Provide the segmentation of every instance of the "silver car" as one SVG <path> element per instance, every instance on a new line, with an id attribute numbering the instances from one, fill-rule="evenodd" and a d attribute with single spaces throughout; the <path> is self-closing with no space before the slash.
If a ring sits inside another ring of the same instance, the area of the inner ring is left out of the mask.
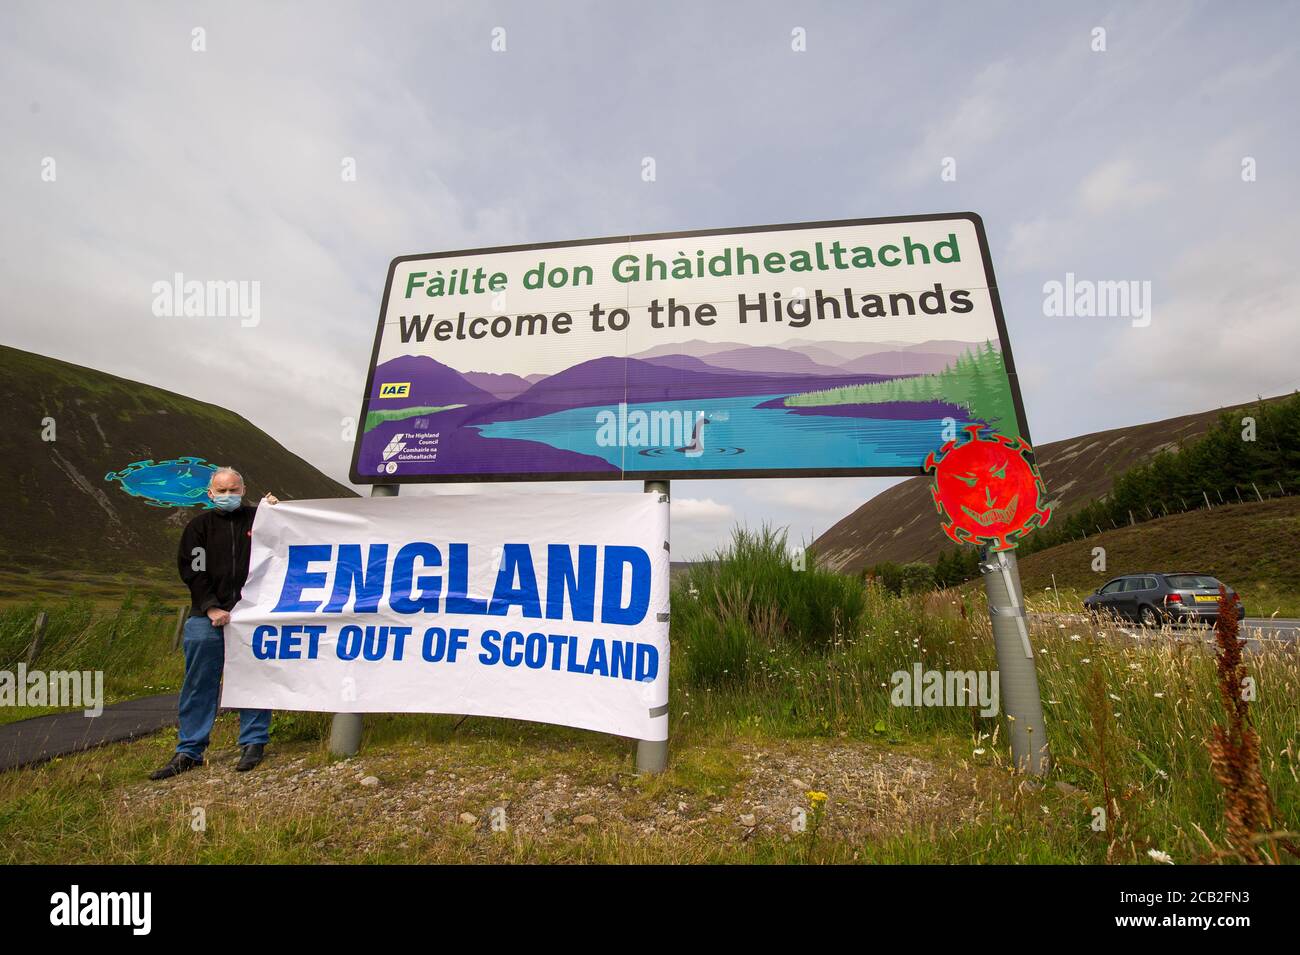
<path id="1" fill-rule="evenodd" d="M 1214 624 L 1218 619 L 1220 580 L 1205 574 L 1182 572 L 1178 573 L 1145 573 L 1124 575 L 1110 581 L 1084 600 L 1084 609 L 1093 615 L 1110 614 L 1152 627 L 1165 623 Z M 1233 589 L 1224 585 L 1229 598 L 1235 604 L 1238 620 L 1245 618 L 1245 609 L 1240 597 Z"/>

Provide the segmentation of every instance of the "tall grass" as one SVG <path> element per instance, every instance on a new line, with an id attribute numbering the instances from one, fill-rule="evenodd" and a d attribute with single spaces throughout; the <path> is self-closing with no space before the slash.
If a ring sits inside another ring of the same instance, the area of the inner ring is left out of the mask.
<path id="1" fill-rule="evenodd" d="M 673 602 L 673 635 L 684 658 L 690 683 L 701 686 L 716 686 L 743 681 L 794 652 L 824 651 L 858 629 L 865 606 L 865 595 L 856 581 L 816 568 L 810 556 L 804 556 L 802 570 L 788 551 L 786 533 L 765 526 L 757 531 L 736 528 L 730 546 L 717 553 L 712 561 L 696 562 L 675 590 Z"/>
<path id="2" fill-rule="evenodd" d="M 776 735 L 874 736 L 886 741 L 928 743 L 971 763 L 1011 768 L 1000 720 L 963 707 L 897 707 L 890 704 L 891 675 L 919 663 L 928 671 L 997 669 L 986 608 L 980 599 L 947 592 L 895 596 L 874 583 L 829 583 L 821 570 L 789 571 L 779 534 L 738 535 L 732 549 L 677 581 L 673 596 L 673 711 L 686 725 L 743 728 Z M 1143 860 L 1148 849 L 1172 850 L 1179 861 L 1222 858 L 1226 837 L 1222 789 L 1215 780 L 1207 743 L 1224 717 L 1214 655 L 1197 634 L 1054 621 L 1033 627 L 1033 642 L 1048 734 L 1055 762 L 1052 779 L 1079 793 L 1075 816 L 1059 835 L 1061 852 L 1094 861 Z M 1300 830 L 1300 655 L 1294 645 L 1268 642 L 1240 664 L 1261 690 L 1250 712 L 1259 740 L 1263 777 L 1274 798 L 1276 830 Z M 1106 808 L 1105 828 L 1093 829 L 1095 807 Z M 832 609 L 819 614 L 802 614 L 805 601 Z M 803 621 L 805 628 L 794 637 L 791 618 Z"/>
<path id="3" fill-rule="evenodd" d="M 30 665 L 31 670 L 103 670 L 106 696 L 111 700 L 163 692 L 178 687 L 183 670 L 180 654 L 171 652 L 171 640 L 176 620 L 176 607 L 151 596 L 140 599 L 129 593 L 117 608 L 105 610 L 86 598 L 74 598 L 60 602 L 33 601 L 0 609 L 0 670 L 15 671 L 20 662 L 25 662 L 34 636 L 37 617 L 43 610 L 48 617 L 40 655 Z M 32 708 L 0 707 L 0 723 L 36 715 Z"/>

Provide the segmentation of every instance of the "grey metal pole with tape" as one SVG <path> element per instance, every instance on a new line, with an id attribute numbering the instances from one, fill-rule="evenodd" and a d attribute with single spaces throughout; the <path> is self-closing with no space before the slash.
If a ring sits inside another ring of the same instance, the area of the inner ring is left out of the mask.
<path id="1" fill-rule="evenodd" d="M 334 756 L 347 757 L 354 756 L 359 751 L 363 728 L 363 716 L 358 713 L 335 713 L 333 717 L 328 751 Z M 398 496 L 400 485 L 377 485 L 372 486 L 371 497 Z"/>
<path id="2" fill-rule="evenodd" d="M 999 670 L 999 688 L 1003 711 L 1008 719 L 1013 761 L 1017 769 L 1036 776 L 1044 775 L 1050 769 L 1050 751 L 1043 717 L 1034 656 L 1029 634 L 1022 589 L 1014 550 L 990 551 L 981 549 L 980 568 L 985 587 Z"/>
<path id="3" fill-rule="evenodd" d="M 637 740 L 635 767 L 637 774 L 657 774 L 666 770 L 668 743 L 666 739 L 661 741 L 651 740 Z M 644 481 L 644 492 L 649 493 L 660 494 L 666 502 L 670 499 L 670 481 Z M 665 541 L 665 548 L 669 548 L 669 541 Z M 663 716 L 667 716 L 665 703 Z"/>

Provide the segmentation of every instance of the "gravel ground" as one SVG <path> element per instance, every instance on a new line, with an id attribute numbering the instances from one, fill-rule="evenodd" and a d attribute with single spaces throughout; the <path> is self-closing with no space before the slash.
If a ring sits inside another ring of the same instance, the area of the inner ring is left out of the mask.
<path id="1" fill-rule="evenodd" d="M 234 753 L 218 752 L 206 766 L 164 783 L 146 782 L 122 792 L 123 809 L 144 812 L 196 807 L 260 817 L 294 813 L 332 816 L 355 826 L 363 849 L 394 838 L 417 841 L 434 828 L 452 825 L 489 836 L 505 831 L 524 837 L 554 837 L 577 831 L 618 831 L 623 836 L 687 837 L 707 832 L 713 838 L 787 837 L 815 824 L 826 837 L 856 840 L 878 837 L 943 818 L 948 826 L 975 815 L 979 800 L 968 775 L 964 781 L 923 759 L 864 743 L 803 740 L 777 743 L 737 743 L 731 751 L 740 781 L 716 785 L 647 783 L 614 768 L 603 776 L 598 765 L 574 775 L 556 769 L 544 752 L 531 752 L 512 765 L 487 764 L 463 750 L 440 746 L 369 755 L 323 765 L 319 755 L 268 750 L 268 760 L 250 774 L 233 772 Z"/>

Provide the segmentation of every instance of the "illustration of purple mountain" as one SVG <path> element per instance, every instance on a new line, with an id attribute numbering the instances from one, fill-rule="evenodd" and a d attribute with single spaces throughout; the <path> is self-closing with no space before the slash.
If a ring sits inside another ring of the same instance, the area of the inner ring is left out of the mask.
<path id="1" fill-rule="evenodd" d="M 806 391 L 810 382 L 807 375 L 771 373 L 740 375 L 725 371 L 678 368 L 630 358 L 603 357 L 584 362 L 549 377 L 509 402 L 504 402 L 493 411 L 506 414 L 502 421 L 547 412 L 534 409 L 552 410 L 609 404 L 612 395 L 623 395 L 626 403 L 660 402 Z M 815 377 L 818 388 L 830 388 L 881 380 L 886 376 L 850 373 Z"/>
<path id="2" fill-rule="evenodd" d="M 812 374 L 837 374 L 839 358 L 832 349 L 809 346 L 794 348 L 790 347 L 752 346 L 734 342 L 704 342 L 694 340 L 685 342 L 656 346 L 628 357 L 662 363 L 681 359 L 701 360 L 714 368 L 760 373 L 769 372 Z M 850 358 L 859 354 L 854 351 Z"/>
<path id="3" fill-rule="evenodd" d="M 833 342 L 827 345 L 809 345 L 786 343 L 783 347 L 802 354 L 812 359 L 815 363 L 834 367 L 851 356 L 842 351 L 835 350 Z M 882 346 L 881 350 L 892 350 Z"/>
<path id="4" fill-rule="evenodd" d="M 796 351 L 806 355 L 819 363 L 844 368 L 868 356 L 887 354 L 910 354 L 917 353 L 942 356 L 947 360 L 957 357 L 970 350 L 978 348 L 981 343 L 950 340 L 933 340 L 917 343 L 893 342 L 818 342 L 814 344 L 805 344 L 795 338 L 782 344 L 780 348 Z"/>
<path id="5" fill-rule="evenodd" d="M 694 339 L 682 342 L 658 345 L 637 353 L 627 356 L 632 358 L 645 359 L 677 355 L 684 355 L 697 358 L 703 358 L 711 354 L 747 347 L 742 342 L 707 342 Z"/>
<path id="6" fill-rule="evenodd" d="M 707 360 L 685 355 L 678 355 L 674 354 L 640 359 L 649 363 L 665 367 L 697 372 L 708 372 L 718 374 L 747 375 L 752 373 L 741 369 L 720 367 L 710 364 Z"/>
<path id="7" fill-rule="evenodd" d="M 953 358 L 979 347 L 979 343 L 950 340 L 933 340 L 917 343 L 892 342 L 820 342 L 808 344 L 791 339 L 780 346 L 750 346 L 732 342 L 717 343 L 694 341 L 659 346 L 634 354 L 630 358 L 690 370 L 703 371 L 820 376 L 840 376 L 848 374 L 918 375 L 938 373 L 950 364 Z"/>
<path id="8" fill-rule="evenodd" d="M 799 392 L 809 390 L 810 376 L 775 372 L 747 373 L 734 369 L 715 369 L 698 360 L 682 362 L 685 367 L 648 361 L 611 357 L 592 359 L 545 378 L 509 399 L 497 397 L 448 366 L 426 356 L 403 356 L 377 366 L 370 410 L 467 405 L 466 413 L 453 415 L 460 423 L 469 424 L 530 418 L 572 408 L 609 405 L 620 400 L 630 403 L 657 402 Z M 867 383 L 887 378 L 876 373 L 849 373 L 811 376 L 819 389 Z M 379 397 L 384 385 L 396 383 L 408 385 L 402 397 Z"/>
<path id="9" fill-rule="evenodd" d="M 717 367 L 755 372 L 812 375 L 843 374 L 841 370 L 833 365 L 821 364 L 806 355 L 788 349 L 760 346 L 743 346 L 738 348 L 710 354 L 703 359 L 707 364 Z"/>
<path id="10" fill-rule="evenodd" d="M 541 375 L 533 375 L 526 378 L 513 374 L 469 371 L 461 373 L 463 378 L 473 385 L 486 391 L 498 399 L 510 399 L 524 392 L 532 385 L 547 376 Z"/>
<path id="11" fill-rule="evenodd" d="M 946 354 L 899 350 L 868 355 L 840 364 L 841 372 L 862 373 L 873 373 L 891 375 L 907 375 L 936 374 L 951 364 L 952 356 Z"/>
<path id="12" fill-rule="evenodd" d="M 457 371 L 427 356 L 400 356 L 376 367 L 370 398 L 371 410 L 415 406 L 442 406 L 454 404 L 481 404 L 498 400 L 494 395 L 470 382 Z M 385 395 L 384 385 L 410 385 L 398 396 Z"/>

